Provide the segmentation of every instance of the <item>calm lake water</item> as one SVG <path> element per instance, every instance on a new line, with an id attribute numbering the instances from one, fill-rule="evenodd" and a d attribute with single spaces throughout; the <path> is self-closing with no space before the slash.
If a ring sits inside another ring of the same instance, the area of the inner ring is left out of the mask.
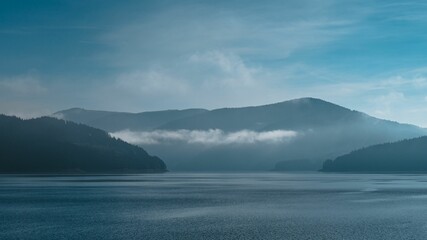
<path id="1" fill-rule="evenodd" d="M 296 174 L 282 173 L 227 173 L 221 174 L 167 173 L 165 174 L 138 175 L 58 176 L 0 176 L 0 239 L 269 239 L 427 239 L 427 175 L 401 175 L 300 173 Z"/>

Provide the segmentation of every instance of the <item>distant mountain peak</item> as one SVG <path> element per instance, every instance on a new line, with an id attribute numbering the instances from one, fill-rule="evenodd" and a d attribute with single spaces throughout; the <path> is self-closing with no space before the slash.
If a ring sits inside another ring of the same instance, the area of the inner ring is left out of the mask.
<path id="1" fill-rule="evenodd" d="M 82 112 L 87 111 L 86 109 L 77 107 L 73 107 L 75 108 L 71 108 L 55 112 L 53 115 L 61 114 L 66 113 L 78 113 Z"/>
<path id="2" fill-rule="evenodd" d="M 303 104 L 325 104 L 333 106 L 336 106 L 342 108 L 346 108 L 336 104 L 319 98 L 309 97 L 302 97 L 304 98 L 299 98 L 286 101 L 282 102 L 285 103 Z"/>
<path id="3" fill-rule="evenodd" d="M 314 106 L 321 105 L 326 106 L 337 107 L 343 109 L 348 109 L 344 107 L 336 104 L 319 98 L 307 97 L 302 97 L 304 98 L 299 98 L 287 100 L 270 104 L 268 104 L 252 106 L 250 107 L 262 107 L 283 105 L 290 106 L 295 105 L 308 106 Z M 231 108 L 234 109 L 240 109 L 238 108 Z"/>
<path id="4" fill-rule="evenodd" d="M 303 98 L 298 98 L 289 100 L 289 101 L 294 102 L 328 102 L 324 100 L 319 98 L 309 97 L 301 97 Z"/>

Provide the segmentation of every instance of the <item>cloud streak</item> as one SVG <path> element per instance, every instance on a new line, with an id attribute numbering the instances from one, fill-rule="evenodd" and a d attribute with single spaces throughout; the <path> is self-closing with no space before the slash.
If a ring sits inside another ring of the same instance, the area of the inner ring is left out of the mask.
<path id="1" fill-rule="evenodd" d="M 201 130 L 190 130 L 183 129 L 179 130 L 173 131 L 164 130 L 146 131 L 136 132 L 128 130 L 119 131 L 119 132 L 110 133 L 111 136 L 119 138 L 129 143 L 139 145 L 158 144 L 174 142 L 180 142 L 190 144 L 215 145 L 238 144 L 249 144 L 264 143 L 275 144 L 289 141 L 298 135 L 298 133 L 294 131 L 283 130 L 265 131 L 259 132 L 247 130 L 243 130 L 234 132 L 225 132 L 219 129 Z"/>
<path id="2" fill-rule="evenodd" d="M 16 76 L 7 78 L 1 78 L 0 81 L 0 93 L 5 94 L 11 94 L 22 95 L 35 94 L 39 95 L 47 92 L 47 90 L 41 83 L 38 79 L 30 75 L 24 75 L 20 76 Z"/>

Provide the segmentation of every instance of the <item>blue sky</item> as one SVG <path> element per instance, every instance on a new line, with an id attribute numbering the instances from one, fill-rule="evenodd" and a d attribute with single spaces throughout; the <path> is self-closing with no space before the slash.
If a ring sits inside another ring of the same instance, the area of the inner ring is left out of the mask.
<path id="1" fill-rule="evenodd" d="M 0 6 L 0 112 L 28 117 L 41 115 L 72 107 L 133 112 L 192 107 L 213 108 L 267 104 L 307 96 L 320 98 L 382 118 L 415 124 L 427 127 L 427 19 L 427 4 L 422 1 L 336 1 L 332 0 L 244 1 L 120 1 L 99 0 L 89 1 L 66 0 L 2 0 Z"/>

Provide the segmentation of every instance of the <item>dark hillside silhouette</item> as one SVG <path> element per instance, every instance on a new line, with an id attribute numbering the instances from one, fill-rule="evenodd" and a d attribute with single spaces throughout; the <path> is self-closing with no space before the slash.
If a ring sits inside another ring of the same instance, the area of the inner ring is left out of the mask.
<path id="1" fill-rule="evenodd" d="M 361 149 L 339 157 L 334 160 L 328 160 L 324 162 L 322 171 L 341 172 L 408 172 L 427 171 L 427 137 L 421 137 L 413 139 L 400 141 L 399 142 L 382 144 Z"/>
<path id="2" fill-rule="evenodd" d="M 43 173 L 72 172 L 96 172 L 100 173 L 119 172 L 161 172 L 166 170 L 166 166 L 161 159 L 149 155 L 141 148 L 111 137 L 104 131 L 83 125 L 47 117 L 28 120 L 24 120 L 14 117 L 0 115 L 0 173 Z"/>

